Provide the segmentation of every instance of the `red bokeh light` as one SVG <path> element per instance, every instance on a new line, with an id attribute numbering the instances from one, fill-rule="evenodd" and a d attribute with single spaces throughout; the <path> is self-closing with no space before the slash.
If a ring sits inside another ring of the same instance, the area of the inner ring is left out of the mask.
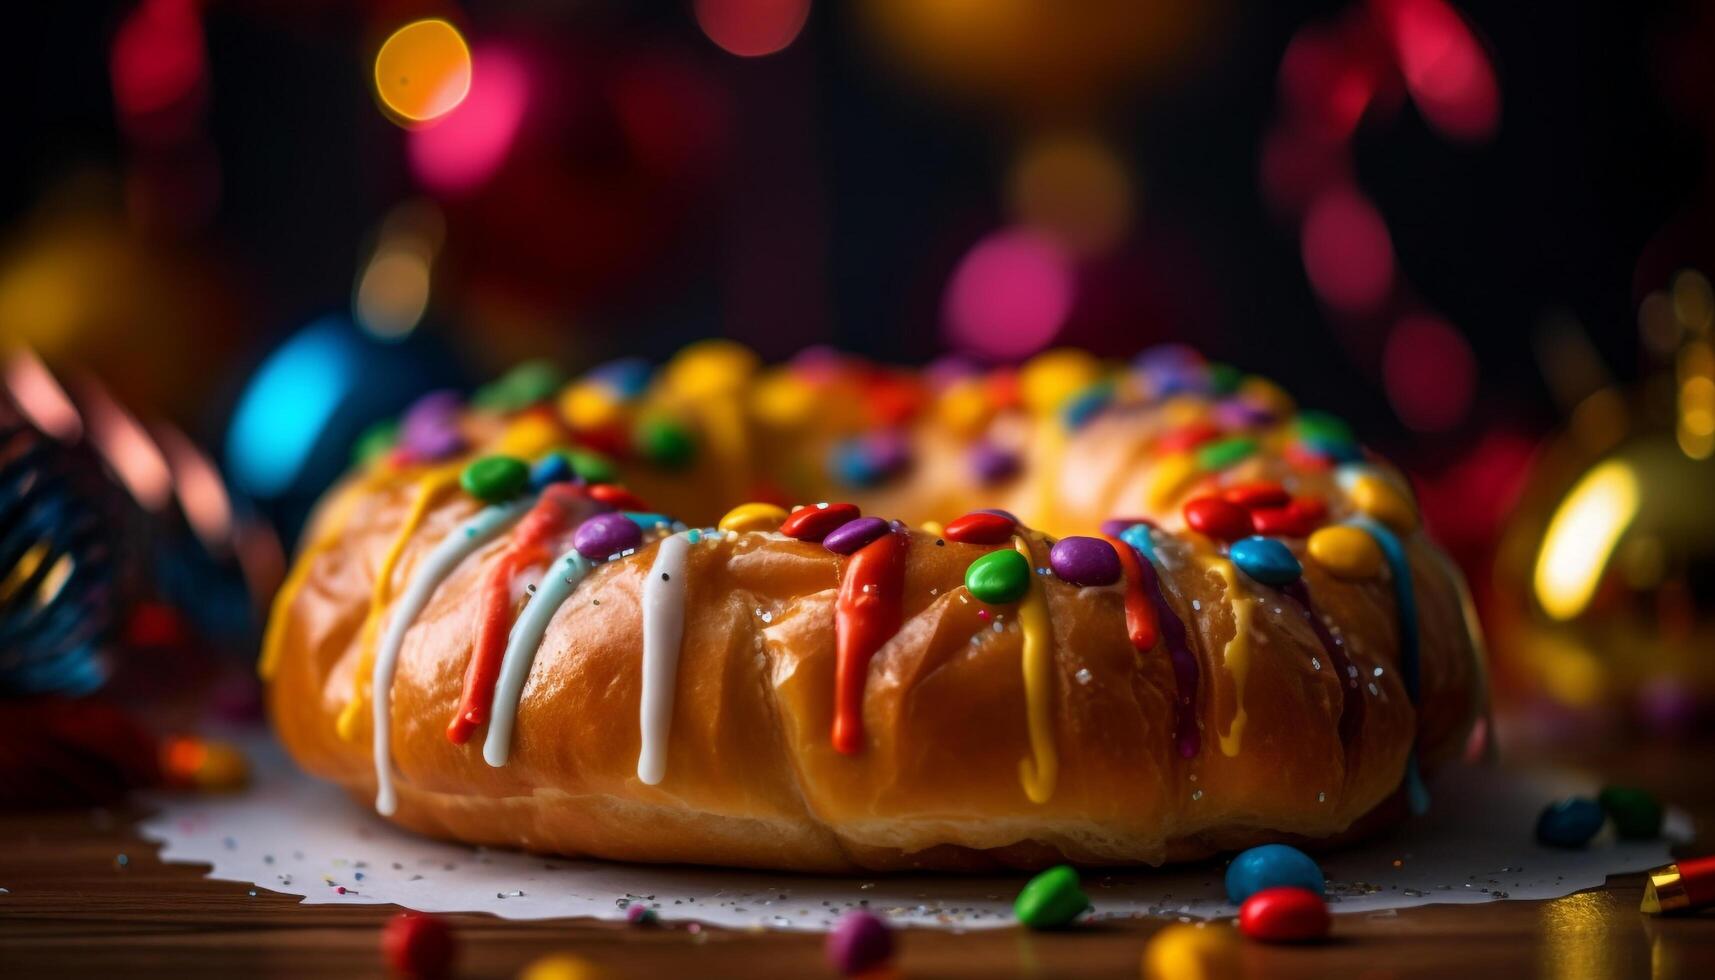
<path id="1" fill-rule="evenodd" d="M 1491 137 L 1499 121 L 1500 97 L 1495 72 L 1488 55 L 1460 14 L 1443 0 L 1372 0 L 1372 7 L 1384 33 L 1392 47 L 1407 88 L 1428 123 L 1449 138 L 1476 141 Z"/>
<path id="2" fill-rule="evenodd" d="M 166 114 L 201 96 L 206 72 L 204 41 L 196 4 L 191 0 L 145 0 L 121 23 L 112 43 L 109 65 L 115 103 L 121 116 L 134 128 L 149 117 Z"/>
<path id="3" fill-rule="evenodd" d="M 710 40 L 729 53 L 745 57 L 755 57 L 773 54 L 789 46 L 801 32 L 809 14 L 810 0 L 694 0 L 694 11 L 697 21 Z"/>
<path id="4" fill-rule="evenodd" d="M 1383 377 L 1387 398 L 1404 425 L 1421 432 L 1443 432 L 1461 423 L 1469 413 L 1475 392 L 1477 369 L 1473 352 L 1464 337 L 1447 322 L 1433 315 L 1417 314 L 1402 318 L 1387 339 L 1383 357 Z"/>
<path id="5" fill-rule="evenodd" d="M 957 266 L 945 292 L 943 314 L 947 339 L 954 348 L 1000 359 L 1021 358 L 1042 349 L 1056 336 L 1070 314 L 1074 293 L 1074 274 L 1071 259 L 1054 241 L 1034 232 L 1012 229 L 997 232 L 978 242 Z"/>
<path id="6" fill-rule="evenodd" d="M 1359 191 L 1348 185 L 1322 192 L 1310 205 L 1302 229 L 1301 244 L 1306 274 L 1319 296 L 1329 305 L 1348 314 L 1374 313 L 1389 296 L 1395 277 L 1394 253 L 1387 228 L 1373 204 Z"/>

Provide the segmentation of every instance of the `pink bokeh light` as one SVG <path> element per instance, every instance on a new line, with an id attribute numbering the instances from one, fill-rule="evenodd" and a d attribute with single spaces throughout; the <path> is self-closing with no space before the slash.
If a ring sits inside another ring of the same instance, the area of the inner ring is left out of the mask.
<path id="1" fill-rule="evenodd" d="M 1455 427 L 1469 414 L 1475 393 L 1477 370 L 1474 354 L 1465 338 L 1445 320 L 1429 314 L 1416 314 L 1403 317 L 1388 337 L 1383 356 L 1383 378 L 1387 397 L 1403 424 L 1419 432 L 1441 432 Z"/>
<path id="2" fill-rule="evenodd" d="M 412 130 L 407 137 L 407 157 L 414 177 L 424 188 L 447 195 L 464 194 L 482 186 L 500 169 L 516 139 L 529 103 L 530 81 L 526 62 L 516 51 L 495 45 L 484 45 L 473 52 L 469 94 L 459 106 L 432 123 Z"/>
<path id="3" fill-rule="evenodd" d="M 810 10 L 810 0 L 694 0 L 694 14 L 699 25 L 712 42 L 732 54 L 744 57 L 757 57 L 772 54 L 789 46 L 802 31 Z"/>
<path id="4" fill-rule="evenodd" d="M 1372 6 L 1394 52 L 1407 88 L 1428 123 L 1449 138 L 1474 142 L 1491 137 L 1499 121 L 1500 97 L 1496 74 L 1485 49 L 1457 10 L 1442 0 L 1372 0 Z"/>
<path id="5" fill-rule="evenodd" d="M 949 343 L 957 349 L 998 359 L 1019 359 L 1045 348 L 1062 328 L 1072 309 L 1075 291 L 1074 265 L 1065 251 L 1047 237 L 1026 230 L 1008 229 L 993 233 L 973 246 L 956 268 L 944 293 L 943 313 L 944 330 Z"/>
<path id="6" fill-rule="evenodd" d="M 1372 203 L 1355 187 L 1341 186 L 1324 192 L 1311 203 L 1302 226 L 1301 247 L 1307 276 L 1318 295 L 1329 305 L 1347 314 L 1360 315 L 1376 312 L 1389 296 L 1395 277 L 1394 253 L 1386 224 Z"/>

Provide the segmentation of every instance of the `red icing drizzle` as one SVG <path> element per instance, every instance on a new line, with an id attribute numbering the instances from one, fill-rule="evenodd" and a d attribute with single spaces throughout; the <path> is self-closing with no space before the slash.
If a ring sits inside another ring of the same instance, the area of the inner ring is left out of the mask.
<path id="1" fill-rule="evenodd" d="M 571 519 L 576 503 L 583 497 L 582 490 L 569 484 L 554 484 L 544 489 L 537 504 L 521 519 L 508 547 L 489 570 L 481 586 L 482 603 L 477 640 L 465 674 L 462 697 L 458 711 L 446 730 L 449 741 L 464 745 L 476 728 L 487 721 L 495 685 L 510 632 L 513 609 L 510 584 L 520 570 L 551 558 L 545 544 L 563 531 Z"/>
<path id="2" fill-rule="evenodd" d="M 900 629 L 902 614 L 901 602 L 908 534 L 895 530 L 862 547 L 847 562 L 836 602 L 835 702 L 831 736 L 835 750 L 850 755 L 860 752 L 864 743 L 862 719 L 863 697 L 870 660 L 878 649 Z"/>
<path id="3" fill-rule="evenodd" d="M 1160 630 L 1155 611 L 1143 589 L 1143 574 L 1138 556 L 1134 549 L 1118 538 L 1102 533 L 1099 537 L 1113 547 L 1121 563 L 1125 580 L 1124 605 L 1128 635 L 1131 642 L 1140 652 L 1152 649 L 1159 637 Z"/>
<path id="4" fill-rule="evenodd" d="M 1197 660 L 1190 649 L 1185 625 L 1166 600 L 1161 590 L 1159 578 L 1152 563 L 1146 560 L 1137 562 L 1143 589 L 1150 598 L 1158 619 L 1161 634 L 1172 664 L 1176 682 L 1175 713 L 1175 744 L 1180 757 L 1190 760 L 1201 751 L 1201 733 L 1197 726 L 1195 709 L 1200 678 Z"/>
<path id="5" fill-rule="evenodd" d="M 1293 601 L 1312 629 L 1329 658 L 1338 681 L 1342 697 L 1339 733 L 1343 744 L 1350 745 L 1361 729 L 1364 711 L 1364 703 L 1359 691 L 1360 679 L 1353 670 L 1341 644 L 1334 638 L 1317 612 L 1307 587 L 1300 579 L 1284 587 L 1280 590 Z"/>

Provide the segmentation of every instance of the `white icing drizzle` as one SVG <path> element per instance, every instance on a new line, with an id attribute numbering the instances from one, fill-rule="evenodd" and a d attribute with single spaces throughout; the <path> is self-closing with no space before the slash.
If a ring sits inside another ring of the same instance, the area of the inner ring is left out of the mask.
<path id="1" fill-rule="evenodd" d="M 636 772 L 640 781 L 651 785 L 658 784 L 664 776 L 684 624 L 686 584 L 684 570 L 693 532 L 673 534 L 660 542 L 654 562 L 642 586 L 643 654 L 640 705 L 640 749 Z"/>
<path id="2" fill-rule="evenodd" d="M 558 609 L 595 565 L 573 548 L 550 564 L 548 572 L 520 614 L 510 633 L 495 688 L 483 751 L 484 760 L 492 767 L 505 767 L 509 758 L 511 738 L 523 689 L 544 635 Z"/>
<path id="3" fill-rule="evenodd" d="M 508 504 L 485 508 L 444 539 L 428 554 L 395 604 L 392 618 L 377 650 L 372 673 L 373 745 L 377 787 L 376 810 L 384 816 L 393 815 L 397 804 L 392 774 L 390 727 L 391 685 L 406 632 L 432 597 L 439 584 L 467 557 L 515 523 L 533 504 L 535 498 L 526 496 Z"/>

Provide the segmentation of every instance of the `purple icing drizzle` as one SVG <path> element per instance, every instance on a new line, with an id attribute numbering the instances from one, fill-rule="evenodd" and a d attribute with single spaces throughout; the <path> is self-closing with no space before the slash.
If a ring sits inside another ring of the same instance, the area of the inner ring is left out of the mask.
<path id="1" fill-rule="evenodd" d="M 1181 758 L 1189 759 L 1198 755 L 1201 749 L 1201 735 L 1195 720 L 1199 678 L 1198 663 L 1190 649 L 1185 624 L 1166 600 L 1162 592 L 1157 571 L 1148 559 L 1140 556 L 1141 585 L 1154 607 L 1160 628 L 1160 633 L 1172 664 L 1176 685 L 1175 710 L 1175 744 Z"/>
<path id="2" fill-rule="evenodd" d="M 1359 690 L 1360 679 L 1356 674 L 1341 644 L 1330 632 L 1317 611 L 1307 587 L 1302 579 L 1282 587 L 1281 591 L 1293 601 L 1312 629 L 1330 660 L 1338 681 L 1342 697 L 1339 733 L 1343 745 L 1350 746 L 1361 729 L 1364 713 L 1364 703 Z"/>

